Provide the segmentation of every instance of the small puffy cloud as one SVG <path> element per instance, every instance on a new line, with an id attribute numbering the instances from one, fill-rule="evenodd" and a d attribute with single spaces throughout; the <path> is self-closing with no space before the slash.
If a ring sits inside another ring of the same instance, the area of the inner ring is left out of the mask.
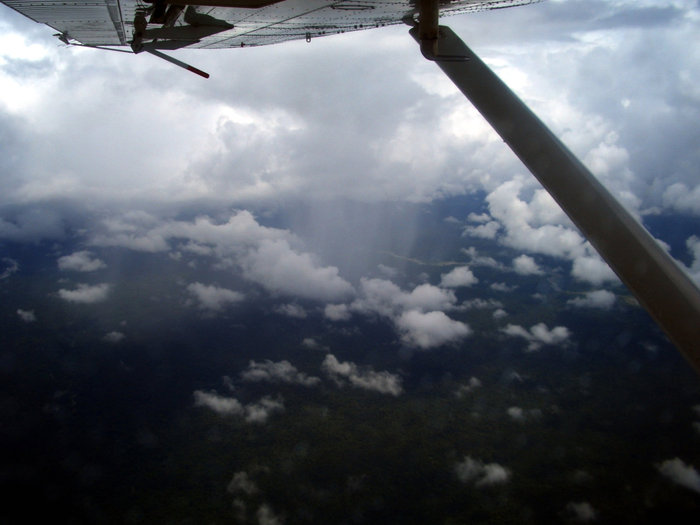
<path id="1" fill-rule="evenodd" d="M 483 224 L 479 224 L 478 226 L 466 226 L 463 231 L 463 236 L 468 236 L 489 239 L 493 239 L 497 236 L 498 232 L 501 228 L 501 224 L 497 221 L 492 220 Z"/>
<path id="2" fill-rule="evenodd" d="M 241 373 L 241 378 L 245 381 L 261 381 L 278 382 L 308 386 L 312 386 L 320 383 L 320 379 L 316 377 L 312 377 L 300 372 L 289 362 L 285 360 L 278 362 L 273 362 L 268 359 L 263 362 L 250 361 L 248 368 Z"/>
<path id="3" fill-rule="evenodd" d="M 509 314 L 504 310 L 501 308 L 499 308 L 493 311 L 493 318 L 497 320 L 505 317 Z"/>
<path id="4" fill-rule="evenodd" d="M 686 240 L 686 244 L 688 251 L 693 255 L 693 259 L 691 266 L 688 270 L 691 277 L 699 287 L 700 285 L 700 238 L 696 236 L 692 236 Z"/>
<path id="5" fill-rule="evenodd" d="M 597 513 L 590 503 L 586 502 L 569 502 L 566 506 L 566 513 L 575 521 L 583 523 L 594 521 L 597 519 Z"/>
<path id="6" fill-rule="evenodd" d="M 313 338 L 307 337 L 302 340 L 301 345 L 305 348 L 312 350 L 327 350 L 327 347 L 321 344 Z"/>
<path id="7" fill-rule="evenodd" d="M 292 303 L 281 305 L 276 308 L 276 312 L 289 317 L 300 319 L 305 319 L 307 316 L 307 312 L 302 306 Z"/>
<path id="8" fill-rule="evenodd" d="M 258 489 L 256 485 L 249 477 L 245 471 L 240 471 L 235 473 L 227 486 L 227 492 L 232 494 L 243 493 L 247 495 L 251 495 L 257 493 Z"/>
<path id="9" fill-rule="evenodd" d="M 508 293 L 513 291 L 518 288 L 518 285 L 516 285 L 510 286 L 503 282 L 500 282 L 496 283 L 492 283 L 490 286 L 491 289 L 495 291 Z"/>
<path id="10" fill-rule="evenodd" d="M 529 342 L 528 351 L 536 351 L 544 345 L 554 345 L 561 344 L 567 341 L 571 334 L 567 327 L 561 326 L 554 327 L 550 330 L 545 323 L 538 323 L 530 328 L 530 332 L 518 325 L 509 324 L 500 330 L 510 337 L 520 337 L 525 339 Z"/>
<path id="11" fill-rule="evenodd" d="M 468 325 L 450 318 L 443 312 L 435 311 L 424 313 L 417 310 L 409 310 L 400 315 L 396 321 L 396 325 L 401 334 L 402 341 L 408 345 L 426 349 L 457 341 L 470 335 L 471 331 Z"/>
<path id="12" fill-rule="evenodd" d="M 509 417 L 514 420 L 522 423 L 529 419 L 535 419 L 541 417 L 542 413 L 540 409 L 534 409 L 526 410 L 520 407 L 512 406 L 507 409 L 506 412 Z"/>
<path id="13" fill-rule="evenodd" d="M 397 276 L 399 272 L 396 268 L 390 267 L 383 264 L 379 264 L 377 267 L 380 272 L 384 275 L 389 278 L 393 278 Z"/>
<path id="14" fill-rule="evenodd" d="M 243 266 L 245 277 L 260 284 L 272 292 L 325 301 L 341 300 L 353 295 L 354 289 L 347 281 L 340 277 L 338 268 L 333 266 L 321 267 L 315 265 L 311 255 L 294 251 L 286 239 L 262 240 L 256 249 L 252 250 L 240 261 Z"/>
<path id="15" fill-rule="evenodd" d="M 491 219 L 490 215 L 486 213 L 478 214 L 472 212 L 467 216 L 467 220 L 470 222 L 481 223 L 481 224 L 489 222 Z"/>
<path id="16" fill-rule="evenodd" d="M 360 298 L 353 302 L 352 309 L 365 313 L 375 313 L 389 317 L 393 317 L 408 309 L 414 309 L 423 311 L 442 310 L 448 310 L 453 308 L 456 302 L 456 297 L 453 291 L 444 289 L 428 284 L 417 285 L 411 292 L 402 291 L 397 285 L 390 281 L 381 279 L 370 279 L 362 278 L 360 284 Z"/>
<path id="17" fill-rule="evenodd" d="M 567 301 L 567 303 L 577 307 L 598 308 L 608 310 L 612 307 L 615 302 L 615 294 L 606 290 L 597 290 L 585 293 L 583 297 L 578 297 Z"/>
<path id="18" fill-rule="evenodd" d="M 690 465 L 686 465 L 680 458 L 675 458 L 664 461 L 657 467 L 660 473 L 676 483 L 695 492 L 700 493 L 700 475 L 694 467 Z"/>
<path id="19" fill-rule="evenodd" d="M 456 463 L 454 468 L 459 480 L 465 483 L 474 483 L 475 486 L 482 487 L 506 483 L 510 478 L 510 471 L 504 467 L 496 463 L 485 464 L 478 460 L 473 459 L 469 456 L 465 456 L 464 461 Z"/>
<path id="20" fill-rule="evenodd" d="M 33 310 L 27 310 L 17 309 L 16 313 L 20 318 L 23 321 L 27 323 L 35 322 L 37 320 L 35 314 Z"/>
<path id="21" fill-rule="evenodd" d="M 285 522 L 281 517 L 275 514 L 271 507 L 267 504 L 262 504 L 258 509 L 256 513 L 256 517 L 259 525 L 281 525 Z"/>
<path id="22" fill-rule="evenodd" d="M 606 282 L 619 282 L 619 279 L 606 263 L 596 254 L 592 255 L 585 255 L 575 258 L 573 262 L 571 274 L 577 279 L 581 281 L 587 282 L 595 286 L 599 286 Z"/>
<path id="23" fill-rule="evenodd" d="M 327 304 L 324 309 L 324 316 L 328 319 L 332 321 L 348 321 L 351 317 L 351 312 L 346 304 Z"/>
<path id="24" fill-rule="evenodd" d="M 344 379 L 348 381 L 355 387 L 363 389 L 396 396 L 400 395 L 403 391 L 400 377 L 387 371 L 377 372 L 369 368 L 362 370 L 354 363 L 350 362 L 341 362 L 332 354 L 327 354 L 321 366 L 323 371 L 331 378 L 342 384 Z"/>
<path id="25" fill-rule="evenodd" d="M 77 288 L 73 290 L 61 289 L 58 292 L 59 297 L 69 302 L 81 303 L 88 304 L 100 302 L 106 300 L 110 287 L 106 282 L 101 284 L 95 285 L 79 284 Z"/>
<path id="26" fill-rule="evenodd" d="M 460 305 L 462 309 L 468 310 L 473 309 L 490 309 L 492 308 L 497 309 L 503 307 L 502 302 L 492 299 L 483 299 L 478 297 L 471 299 L 465 301 Z"/>
<path id="27" fill-rule="evenodd" d="M 195 401 L 195 406 L 205 407 L 223 416 L 235 416 L 242 417 L 246 422 L 253 423 L 265 423 L 272 413 L 284 411 L 284 403 L 280 400 L 266 396 L 255 402 L 250 404 L 244 405 L 235 398 L 222 396 L 215 393 L 197 390 L 193 393 Z"/>
<path id="28" fill-rule="evenodd" d="M 122 333 L 117 331 L 113 331 L 108 333 L 102 338 L 106 342 L 113 343 L 117 343 L 125 339 L 126 336 Z"/>
<path id="29" fill-rule="evenodd" d="M 519 407 L 513 406 L 514 407 L 509 407 L 506 412 L 507 412 L 508 416 L 512 418 L 513 420 L 521 422 L 525 420 L 525 416 L 524 411 L 523 409 Z"/>
<path id="30" fill-rule="evenodd" d="M 461 266 L 455 268 L 446 274 L 441 274 L 441 279 L 440 286 L 449 288 L 464 287 L 470 286 L 478 282 L 478 280 L 467 266 Z"/>
<path id="31" fill-rule="evenodd" d="M 515 272 L 521 275 L 538 275 L 542 274 L 542 271 L 537 264 L 533 258 L 524 254 L 520 256 L 513 259 L 513 268 Z"/>
<path id="32" fill-rule="evenodd" d="M 204 310 L 217 311 L 221 311 L 226 305 L 242 301 L 245 297 L 242 293 L 227 289 L 211 285 L 205 285 L 198 282 L 188 284 L 187 289 L 199 302 L 199 307 Z"/>
<path id="33" fill-rule="evenodd" d="M 59 269 L 65 271 L 91 272 L 106 268 L 106 264 L 101 260 L 97 258 L 93 258 L 93 254 L 88 251 L 79 251 L 69 255 L 60 257 L 57 262 Z"/>
<path id="34" fill-rule="evenodd" d="M 458 389 L 454 392 L 456 397 L 461 398 L 470 393 L 474 391 L 482 386 L 482 382 L 476 377 L 472 376 L 469 380 L 467 384 L 460 385 Z"/>
<path id="35" fill-rule="evenodd" d="M 0 280 L 6 279 L 19 270 L 19 266 L 18 262 L 13 259 L 9 258 L 2 258 L 1 260 L 3 264 L 2 271 L 0 271 Z"/>

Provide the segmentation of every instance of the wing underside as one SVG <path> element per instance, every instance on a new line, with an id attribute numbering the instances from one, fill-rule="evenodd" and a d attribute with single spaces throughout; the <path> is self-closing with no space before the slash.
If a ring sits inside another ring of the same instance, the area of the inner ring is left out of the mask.
<path id="1" fill-rule="evenodd" d="M 396 24 L 413 15 L 416 10 L 416 0 L 181 0 L 176 4 L 168 4 L 166 0 L 155 0 L 152 4 L 139 0 L 0 0 L 4 4 L 38 22 L 50 26 L 66 38 L 89 46 L 126 46 L 131 44 L 138 33 L 134 21 L 141 14 L 147 23 L 142 39 L 158 49 L 199 48 L 224 48 L 268 45 L 296 39 L 311 38 Z M 441 0 L 440 10 L 442 15 L 501 8 L 532 3 L 538 0 Z"/>

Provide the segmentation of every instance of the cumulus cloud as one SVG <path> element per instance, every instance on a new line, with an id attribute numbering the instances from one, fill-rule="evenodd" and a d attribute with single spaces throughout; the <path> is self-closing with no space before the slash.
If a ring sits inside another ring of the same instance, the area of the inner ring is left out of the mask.
<path id="1" fill-rule="evenodd" d="M 350 310 L 346 304 L 327 304 L 324 309 L 324 316 L 328 319 L 332 321 L 346 321 L 351 318 L 351 314 Z"/>
<path id="2" fill-rule="evenodd" d="M 507 285 L 506 283 L 502 282 L 498 282 L 496 283 L 492 283 L 490 286 L 491 289 L 495 291 L 507 293 L 511 292 L 517 289 L 519 285 Z"/>
<path id="3" fill-rule="evenodd" d="M 471 331 L 465 323 L 451 319 L 443 311 L 456 308 L 455 304 L 457 300 L 453 291 L 428 284 L 417 285 L 411 292 L 402 291 L 396 284 L 388 280 L 361 278 L 359 296 L 351 305 L 352 310 L 367 314 L 376 314 L 389 318 L 393 323 L 403 342 L 408 345 L 426 349 L 456 341 L 469 335 Z"/>
<path id="4" fill-rule="evenodd" d="M 585 523 L 597 520 L 597 513 L 590 503 L 586 502 L 569 502 L 566 506 L 566 511 L 572 519 L 578 522 Z"/>
<path id="5" fill-rule="evenodd" d="M 17 309 L 16 313 L 20 318 L 23 321 L 27 323 L 35 322 L 37 320 L 35 314 L 33 310 L 27 310 Z"/>
<path id="6" fill-rule="evenodd" d="M 109 284 L 104 283 L 95 285 L 79 284 L 77 288 L 73 290 L 61 289 L 58 292 L 59 297 L 69 302 L 89 304 L 103 301 L 107 298 L 110 288 Z"/>
<path id="7" fill-rule="evenodd" d="M 571 334 L 568 328 L 561 326 L 556 326 L 550 330 L 545 323 L 539 323 L 532 326 L 529 331 L 518 325 L 509 324 L 500 330 L 505 334 L 512 337 L 521 337 L 529 342 L 528 351 L 535 351 L 539 349 L 544 345 L 556 345 L 564 343 L 568 340 Z"/>
<path id="8" fill-rule="evenodd" d="M 583 297 L 578 297 L 567 301 L 567 303 L 577 307 L 597 308 L 601 309 L 608 310 L 614 305 L 616 299 L 615 294 L 606 290 L 596 290 L 594 291 L 586 292 Z"/>
<path id="9" fill-rule="evenodd" d="M 241 301 L 245 298 L 242 293 L 212 285 L 205 285 L 198 282 L 188 284 L 187 289 L 197 300 L 201 309 L 217 312 L 222 310 L 227 305 L 233 304 Z"/>
<path id="10" fill-rule="evenodd" d="M 258 492 L 258 488 L 245 471 L 238 471 L 240 472 L 235 472 L 231 480 L 227 486 L 227 492 L 232 494 L 241 493 L 248 495 L 254 494 Z"/>
<path id="11" fill-rule="evenodd" d="M 508 314 L 505 310 L 501 309 L 503 308 L 499 308 L 495 310 L 494 309 L 493 315 L 492 313 L 494 319 L 501 319 L 509 315 Z"/>
<path id="12" fill-rule="evenodd" d="M 515 272 L 521 275 L 539 275 L 543 273 L 542 271 L 533 258 L 524 254 L 520 256 L 513 259 L 513 268 Z"/>
<path id="13" fill-rule="evenodd" d="M 299 319 L 305 319 L 308 315 L 305 309 L 301 306 L 293 303 L 281 305 L 274 310 L 283 315 L 294 318 Z"/>
<path id="14" fill-rule="evenodd" d="M 240 261 L 246 277 L 261 284 L 266 288 L 274 292 L 323 301 L 330 301 L 346 298 L 353 294 L 353 287 L 340 276 L 338 268 L 333 266 L 319 267 L 315 265 L 310 254 L 294 252 L 286 240 L 282 239 L 263 240 L 258 247 L 250 252 Z"/>
<path id="15" fill-rule="evenodd" d="M 526 410 L 520 407 L 514 406 L 510 406 L 506 411 L 508 416 L 515 421 L 522 423 L 530 419 L 534 419 L 539 418 L 542 414 L 541 410 L 535 409 Z"/>
<path id="16" fill-rule="evenodd" d="M 396 326 L 401 334 L 402 341 L 408 345 L 426 349 L 458 341 L 472 333 L 469 326 L 461 322 L 450 319 L 443 311 L 433 311 L 425 313 L 417 310 L 409 310 L 404 312 L 395 320 Z"/>
<path id="17" fill-rule="evenodd" d="M 193 394 L 195 402 L 195 406 L 205 407 L 220 415 L 227 416 L 237 416 L 243 418 L 246 422 L 253 423 L 264 423 L 272 414 L 284 411 L 284 405 L 281 399 L 274 399 L 266 395 L 256 402 L 244 405 L 235 398 L 222 396 L 216 393 L 197 390 Z"/>
<path id="18" fill-rule="evenodd" d="M 577 279 L 594 285 L 599 286 L 606 282 L 619 282 L 619 279 L 609 266 L 596 254 L 578 256 L 573 262 L 571 274 Z"/>
<path id="19" fill-rule="evenodd" d="M 693 260 L 689 269 L 688 270 L 691 277 L 699 287 L 700 285 L 700 238 L 694 235 L 686 240 L 686 245 L 688 250 L 693 256 Z"/>
<path id="20" fill-rule="evenodd" d="M 677 458 L 666 460 L 657 466 L 659 472 L 674 482 L 682 486 L 695 492 L 700 493 L 700 475 L 692 465 L 686 465 L 681 459 Z"/>
<path id="21" fill-rule="evenodd" d="M 466 455 L 464 460 L 455 464 L 454 469 L 459 480 L 465 483 L 472 483 L 477 487 L 483 487 L 496 485 L 506 483 L 510 478 L 511 474 L 508 469 L 496 463 L 485 464 Z"/>
<path id="22" fill-rule="evenodd" d="M 66 256 L 60 257 L 57 261 L 59 269 L 65 271 L 91 272 L 106 268 L 106 264 L 101 260 L 97 258 L 93 258 L 93 254 L 88 251 L 79 251 Z"/>
<path id="23" fill-rule="evenodd" d="M 126 336 L 121 332 L 115 331 L 111 331 L 104 336 L 103 339 L 106 342 L 113 343 L 117 343 L 125 339 Z"/>
<path id="24" fill-rule="evenodd" d="M 467 266 L 461 266 L 455 268 L 446 274 L 441 274 L 441 279 L 440 286 L 449 288 L 464 287 L 470 286 L 478 282 L 478 280 Z"/>
<path id="25" fill-rule="evenodd" d="M 4 267 L 0 273 L 0 280 L 6 279 L 18 271 L 19 267 L 18 262 L 13 259 L 5 257 L 1 259 Z"/>
<path id="26" fill-rule="evenodd" d="M 186 241 L 185 247 L 197 246 L 196 252 L 217 258 L 219 266 L 238 266 L 242 271 L 244 277 L 273 293 L 323 301 L 343 300 L 352 296 L 354 291 L 351 285 L 339 275 L 339 269 L 333 266 L 322 266 L 316 263 L 312 254 L 300 251 L 291 245 L 301 242 L 287 230 L 262 226 L 248 210 L 240 210 L 233 213 L 222 223 L 205 216 L 199 217 L 192 221 L 161 221 L 147 214 L 132 213 L 103 222 L 104 231 L 92 237 L 91 244 L 103 246 L 119 246 L 135 250 L 153 252 L 168 251 L 173 240 Z"/>
<path id="27" fill-rule="evenodd" d="M 455 392 L 455 397 L 461 398 L 470 393 L 474 391 L 482 386 L 482 382 L 476 377 L 472 376 L 467 383 L 468 384 L 463 384 L 459 386 Z"/>
<path id="28" fill-rule="evenodd" d="M 349 362 L 341 362 L 332 354 L 327 354 L 321 366 L 322 370 L 330 377 L 342 385 L 346 379 L 352 386 L 363 389 L 396 396 L 400 395 L 403 391 L 401 384 L 401 379 L 398 375 L 392 374 L 386 371 L 377 372 L 368 367 L 361 369 L 355 363 Z"/>
<path id="29" fill-rule="evenodd" d="M 269 360 L 262 362 L 258 362 L 251 360 L 247 369 L 240 374 L 242 380 L 256 382 L 260 381 L 279 382 L 293 384 L 299 384 L 305 386 L 313 386 L 320 383 L 320 378 L 309 376 L 299 371 L 289 362 L 285 360 L 278 362 L 273 362 Z"/>

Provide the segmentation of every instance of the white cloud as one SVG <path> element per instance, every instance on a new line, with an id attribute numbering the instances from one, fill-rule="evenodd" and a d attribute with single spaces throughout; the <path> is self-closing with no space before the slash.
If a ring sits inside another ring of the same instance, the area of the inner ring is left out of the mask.
<path id="1" fill-rule="evenodd" d="M 576 279 L 590 283 L 597 287 L 606 282 L 619 282 L 619 279 L 606 263 L 596 254 L 590 255 L 583 255 L 574 259 L 571 273 Z"/>
<path id="2" fill-rule="evenodd" d="M 353 294 L 353 287 L 340 276 L 338 268 L 333 266 L 319 267 L 315 265 L 310 254 L 294 252 L 286 240 L 282 239 L 263 240 L 257 248 L 251 251 L 240 261 L 246 277 L 262 285 L 270 291 L 305 298 L 327 301 L 332 301 L 349 297 Z"/>
<path id="3" fill-rule="evenodd" d="M 308 315 L 305 309 L 302 306 L 292 303 L 281 305 L 276 308 L 276 312 L 289 317 L 300 319 L 305 319 Z"/>
<path id="4" fill-rule="evenodd" d="M 34 322 L 37 320 L 35 314 L 33 310 L 27 310 L 17 309 L 16 313 L 17 313 L 21 320 L 27 323 Z"/>
<path id="5" fill-rule="evenodd" d="M 1 259 L 5 267 L 0 274 L 0 280 L 6 279 L 18 271 L 19 267 L 18 262 L 10 258 L 5 257 Z"/>
<path id="6" fill-rule="evenodd" d="M 59 269 L 64 271 L 68 270 L 82 272 L 92 272 L 101 269 L 106 268 L 106 264 L 101 260 L 97 258 L 93 258 L 93 254 L 88 251 L 79 251 L 69 255 L 60 257 L 57 262 Z"/>
<path id="7" fill-rule="evenodd" d="M 440 285 L 442 287 L 454 288 L 459 287 L 467 287 L 479 282 L 477 277 L 475 277 L 470 269 L 466 266 L 461 266 L 455 268 L 446 274 L 442 274 Z"/>
<path id="8" fill-rule="evenodd" d="M 566 302 L 577 307 L 600 308 L 600 309 L 609 310 L 614 305 L 616 298 L 615 294 L 606 290 L 596 290 L 594 291 L 586 292 L 583 297 L 577 297 Z"/>
<path id="9" fill-rule="evenodd" d="M 396 319 L 396 325 L 401 334 L 402 341 L 408 345 L 426 349 L 454 342 L 470 335 L 471 331 L 468 325 L 449 318 L 443 311 L 434 311 L 425 313 L 417 310 L 407 310 Z"/>
<path id="10" fill-rule="evenodd" d="M 324 316 L 328 319 L 332 321 L 346 321 L 351 318 L 351 314 L 349 309 L 346 304 L 327 304 L 324 309 Z"/>
<path id="11" fill-rule="evenodd" d="M 520 256 L 513 259 L 513 268 L 515 272 L 521 275 L 540 275 L 543 273 L 542 271 L 533 258 L 524 254 Z"/>
<path id="12" fill-rule="evenodd" d="M 490 221 L 486 223 L 475 226 L 466 226 L 463 231 L 463 235 L 487 239 L 495 239 L 498 233 L 501 228 L 501 224 L 497 221 Z"/>
<path id="13" fill-rule="evenodd" d="M 700 475 L 692 465 L 688 465 L 678 458 L 673 458 L 662 462 L 657 467 L 661 474 L 667 477 L 676 483 L 695 492 L 700 493 Z"/>
<path id="14" fill-rule="evenodd" d="M 254 494 L 258 492 L 258 488 L 245 471 L 238 471 L 240 472 L 235 472 L 231 480 L 227 486 L 227 492 L 232 494 L 241 493 L 248 495 Z"/>
<path id="15" fill-rule="evenodd" d="M 274 399 L 268 396 L 265 396 L 256 402 L 244 405 L 235 398 L 222 396 L 215 393 L 197 390 L 193 393 L 195 401 L 195 406 L 200 406 L 205 407 L 223 416 L 235 416 L 242 417 L 246 422 L 253 423 L 264 423 L 274 413 L 284 411 L 284 403 L 279 399 Z"/>
<path id="16" fill-rule="evenodd" d="M 201 309 L 213 311 L 217 312 L 222 310 L 227 305 L 234 304 L 243 300 L 244 296 L 242 293 L 212 285 L 205 285 L 198 282 L 188 284 L 187 289 L 197 300 Z"/>
<path id="17" fill-rule="evenodd" d="M 694 235 L 686 240 L 686 244 L 688 251 L 693 255 L 693 259 L 691 266 L 688 270 L 691 277 L 699 287 L 700 285 L 700 238 Z"/>
<path id="18" fill-rule="evenodd" d="M 494 309 L 493 315 L 492 313 L 494 319 L 501 319 L 509 315 L 508 314 L 505 310 L 501 309 L 503 308 L 499 308 L 495 310 Z"/>
<path id="19" fill-rule="evenodd" d="M 78 284 L 77 288 L 73 290 L 61 289 L 58 292 L 59 297 L 69 302 L 82 303 L 88 304 L 100 302 L 106 300 L 110 288 L 109 284 L 104 283 L 96 285 Z"/>
<path id="20" fill-rule="evenodd" d="M 309 376 L 299 371 L 289 362 L 285 360 L 278 362 L 273 362 L 269 360 L 262 362 L 257 362 L 251 360 L 247 369 L 240 373 L 241 377 L 244 381 L 259 381 L 280 382 L 292 384 L 299 384 L 305 386 L 313 386 L 320 383 L 320 378 Z"/>
<path id="21" fill-rule="evenodd" d="M 513 420 L 521 422 L 525 420 L 525 414 L 523 409 L 519 407 L 513 406 L 514 407 L 509 407 L 506 412 Z"/>
<path id="22" fill-rule="evenodd" d="M 539 323 L 532 326 L 529 331 L 518 325 L 509 324 L 500 331 L 511 337 L 520 337 L 525 339 L 529 342 L 528 351 L 534 351 L 539 349 L 544 345 L 556 345 L 564 343 L 568 340 L 571 334 L 567 327 L 561 326 L 556 326 L 550 330 L 545 323 Z"/>
<path id="23" fill-rule="evenodd" d="M 425 349 L 452 342 L 469 335 L 470 330 L 467 324 L 450 319 L 443 311 L 455 309 L 456 297 L 454 292 L 428 284 L 417 285 L 411 292 L 402 291 L 394 282 L 381 279 L 371 279 L 361 278 L 359 297 L 351 305 L 352 310 L 368 314 L 379 314 L 392 320 L 404 343 Z"/>
<path id="24" fill-rule="evenodd" d="M 482 487 L 496 485 L 505 483 L 509 480 L 511 475 L 509 470 L 502 466 L 496 463 L 485 464 L 478 460 L 473 459 L 469 456 L 465 456 L 464 460 L 455 464 L 454 468 L 459 480 L 465 483 L 473 483 L 477 487 Z"/>
<path id="25" fill-rule="evenodd" d="M 566 510 L 573 520 L 583 523 L 591 522 L 596 520 L 598 515 L 597 513 L 590 503 L 586 502 L 569 502 L 566 506 Z"/>
<path id="26" fill-rule="evenodd" d="M 346 379 L 355 387 L 363 389 L 396 396 L 400 395 L 403 391 L 400 377 L 385 371 L 377 372 L 368 367 L 362 370 L 354 363 L 350 362 L 341 362 L 332 354 L 327 354 L 322 364 L 322 370 L 332 378 L 342 384 L 342 379 Z"/>
<path id="27" fill-rule="evenodd" d="M 482 386 L 482 383 L 477 377 L 471 376 L 467 384 L 460 385 L 455 392 L 455 397 L 461 398 L 465 396 L 465 395 L 474 391 Z"/>
<path id="28" fill-rule="evenodd" d="M 498 282 L 496 283 L 492 283 L 490 286 L 491 290 L 507 293 L 511 292 L 517 289 L 519 285 L 515 285 L 511 286 L 503 282 Z"/>
<path id="29" fill-rule="evenodd" d="M 256 513 L 256 517 L 259 525 L 281 525 L 285 522 L 281 517 L 275 514 L 271 507 L 267 504 L 262 504 L 258 509 Z"/>
<path id="30" fill-rule="evenodd" d="M 103 337 L 104 342 L 105 341 L 111 343 L 117 343 L 125 339 L 126 336 L 121 332 L 116 331 L 112 331 L 108 333 Z"/>

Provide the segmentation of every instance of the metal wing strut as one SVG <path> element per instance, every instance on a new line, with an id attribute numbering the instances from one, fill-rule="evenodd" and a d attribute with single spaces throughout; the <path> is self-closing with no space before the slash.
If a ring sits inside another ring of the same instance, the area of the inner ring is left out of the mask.
<path id="1" fill-rule="evenodd" d="M 693 367 L 700 373 L 700 292 L 691 279 L 642 226 L 608 191 L 546 126 L 461 40 L 449 27 L 437 26 L 437 16 L 420 17 L 429 23 L 417 24 L 409 33 L 420 43 L 423 55 L 437 63 L 545 188 L 652 316 Z"/>

